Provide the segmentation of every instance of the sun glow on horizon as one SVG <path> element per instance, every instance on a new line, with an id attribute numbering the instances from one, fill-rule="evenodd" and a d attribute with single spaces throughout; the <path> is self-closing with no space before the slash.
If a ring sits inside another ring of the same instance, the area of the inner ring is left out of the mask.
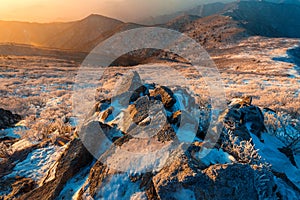
<path id="1" fill-rule="evenodd" d="M 93 12 L 97 12 L 95 4 L 100 1 L 95 0 L 84 0 L 86 1 L 78 0 L 25 0 L 9 0 L 11 1 L 4 0 L 0 0 L 0 20 L 15 21 L 43 22 L 66 21 L 70 21 L 80 19 L 87 16 Z"/>
<path id="2" fill-rule="evenodd" d="M 149 1 L 145 0 L 0 0 L 0 20 L 13 21 L 45 22 L 70 21 L 81 19 L 91 14 L 98 14 L 126 21 L 138 21 L 146 17 L 151 17 L 170 13 L 186 9 L 205 2 L 210 2 L 221 1 L 219 0 L 163 0 L 165 1 L 157 0 L 153 0 Z M 222 0 L 227 1 L 229 0 Z"/>

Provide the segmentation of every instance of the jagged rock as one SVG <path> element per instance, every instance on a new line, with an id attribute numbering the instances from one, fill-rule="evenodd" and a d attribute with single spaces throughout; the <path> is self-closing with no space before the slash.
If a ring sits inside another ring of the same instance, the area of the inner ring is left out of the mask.
<path id="1" fill-rule="evenodd" d="M 6 159 L 0 162 L 0 178 L 1 178 L 8 174 L 12 172 L 13 169 L 17 163 L 23 161 L 27 157 L 29 153 L 38 148 L 42 148 L 49 143 L 47 141 L 39 144 L 31 144 L 27 146 L 24 148 L 16 150 L 15 152 Z"/>
<path id="2" fill-rule="evenodd" d="M 112 106 L 108 107 L 107 109 L 102 112 L 101 112 L 100 116 L 100 120 L 101 122 L 105 122 L 105 120 L 107 120 L 109 116 L 113 113 L 114 109 Z"/>
<path id="3" fill-rule="evenodd" d="M 123 76 L 122 77 L 120 84 L 117 86 L 119 86 L 116 91 L 115 95 L 119 95 L 127 91 L 131 91 L 132 92 L 139 88 L 142 86 L 142 82 L 140 77 L 138 73 L 135 71 L 131 71 L 129 72 Z"/>
<path id="4" fill-rule="evenodd" d="M 177 111 L 173 113 L 172 112 L 172 116 L 168 118 L 169 123 L 176 125 L 178 127 L 179 127 L 181 119 L 181 114 L 183 113 L 179 110 Z"/>
<path id="5" fill-rule="evenodd" d="M 252 137 L 251 136 L 248 130 L 245 126 L 242 126 L 238 127 L 234 130 L 233 135 L 237 137 L 241 140 L 243 140 L 250 141 Z"/>
<path id="6" fill-rule="evenodd" d="M 163 105 L 160 101 L 149 100 L 148 96 L 143 96 L 138 99 L 135 103 L 130 105 L 125 109 L 111 121 L 108 124 L 111 126 L 117 126 L 119 130 L 126 134 L 130 134 L 139 137 L 152 137 L 163 127 L 167 120 Z"/>
<path id="7" fill-rule="evenodd" d="M 122 185 L 121 192 L 123 187 L 127 187 L 128 184 L 140 191 L 145 191 L 146 195 L 152 199 L 158 199 L 154 187 L 152 179 L 153 175 L 151 172 L 139 173 L 136 175 L 130 173 L 135 173 L 134 169 L 132 172 L 126 171 L 118 170 L 119 168 L 111 165 L 107 165 L 107 162 L 102 162 L 106 159 L 100 158 L 90 170 L 89 178 L 81 189 L 78 196 L 78 200 L 92 198 L 103 198 L 102 193 L 103 193 L 102 189 L 106 187 L 106 185 L 111 185 L 108 187 L 118 187 L 117 185 L 122 183 L 122 181 L 126 180 L 127 185 Z M 134 153 L 134 150 L 140 151 L 142 150 L 134 149 L 140 145 L 143 152 L 148 145 L 149 141 L 135 138 L 126 135 L 122 138 L 118 139 L 115 143 L 119 143 L 117 148 L 111 148 L 102 156 L 107 158 L 108 157 L 113 156 L 113 154 L 118 154 L 125 150 Z M 119 176 L 123 178 L 116 183 L 114 182 L 110 183 L 111 180 Z M 123 159 L 120 164 L 127 165 L 123 157 L 130 154 L 126 154 L 124 155 L 119 155 L 119 157 Z M 136 165 L 145 164 L 142 162 L 139 164 L 139 162 L 135 163 L 131 163 Z M 124 147 L 123 151 L 118 151 L 119 148 Z M 150 151 L 154 151 L 157 149 L 150 149 Z M 122 196 L 118 196 L 118 198 L 122 198 Z M 119 190 L 114 192 L 119 193 Z M 156 142 L 153 140 L 154 144 Z M 137 146 L 135 145 L 140 144 Z M 134 147 L 131 149 L 129 148 Z"/>
<path id="8" fill-rule="evenodd" d="M 111 174 L 111 175 L 115 173 L 116 172 L 111 171 L 104 165 L 100 162 L 96 162 L 94 166 L 91 168 L 89 176 L 87 182 L 86 181 L 84 188 L 83 186 L 79 192 L 79 194 L 77 200 L 82 200 L 86 199 L 87 195 L 91 197 L 93 197 L 94 196 L 104 180 L 106 178 Z"/>
<path id="9" fill-rule="evenodd" d="M 89 164 L 93 159 L 93 157 L 87 150 L 79 139 L 75 139 L 70 142 L 69 146 L 58 161 L 58 163 L 55 172 L 55 178 L 46 182 L 41 186 L 21 196 L 19 199 L 23 200 L 31 200 L 41 199 L 46 200 L 55 199 L 60 193 L 63 188 L 64 184 L 72 177 L 83 167 Z"/>
<path id="10" fill-rule="evenodd" d="M 242 118 L 242 124 L 247 126 L 248 125 L 250 130 L 249 131 L 261 139 L 261 134 L 264 132 L 266 132 L 266 129 L 264 123 L 264 114 L 263 116 L 261 109 L 256 106 L 250 105 L 252 106 L 246 106 L 241 108 Z"/>
<path id="11" fill-rule="evenodd" d="M 273 179 L 273 175 L 265 169 L 260 169 L 254 170 L 250 165 L 236 164 L 228 164 L 224 165 L 214 165 L 203 171 L 212 181 L 213 179 L 213 185 L 210 185 L 210 188 L 215 192 L 211 192 L 208 198 L 213 199 L 274 199 L 275 197 L 273 190 L 275 188 L 275 184 Z"/>
<path id="12" fill-rule="evenodd" d="M 222 114 L 224 115 L 220 117 L 222 122 L 223 120 L 224 128 L 230 131 L 232 131 L 235 136 L 239 137 L 240 140 L 250 140 L 251 138 L 250 132 L 251 133 L 255 135 L 259 138 L 261 138 L 261 134 L 266 131 L 266 129 L 264 123 L 264 117 L 261 111 L 257 106 L 251 105 L 252 100 L 251 96 L 246 98 L 238 99 L 234 99 L 230 104 L 228 109 Z"/>
<path id="13" fill-rule="evenodd" d="M 121 82 L 121 86 L 111 100 L 106 100 L 96 103 L 85 122 L 81 127 L 79 133 L 81 140 L 77 139 L 70 142 L 69 146 L 39 187 L 29 180 L 24 180 L 25 185 L 21 182 L 15 182 L 12 197 L 19 195 L 19 199 L 54 199 L 58 197 L 67 182 L 83 167 L 90 169 L 88 179 L 76 194 L 77 200 L 111 198 L 110 191 L 121 199 L 130 199 L 139 192 L 140 196 L 135 199 L 177 199 L 181 197 L 193 199 L 275 199 L 276 189 L 273 175 L 261 161 L 253 146 L 238 146 L 228 138 L 233 135 L 243 142 L 238 145 L 250 144 L 251 133 L 258 135 L 264 130 L 264 119 L 259 108 L 252 105 L 252 97 L 235 99 L 219 119 L 219 123 L 223 129 L 221 137 L 223 144 L 230 143 L 229 145 L 211 149 L 212 143 L 200 141 L 188 132 L 200 132 L 199 123 L 196 116 L 195 101 L 184 89 L 177 88 L 175 93 L 165 86 L 142 85 L 139 75 L 135 72 L 130 72 Z M 238 159 L 239 153 L 245 156 L 255 156 L 256 162 L 243 162 Z M 98 159 L 91 168 L 89 167 L 94 157 Z M 206 134 L 204 133 L 197 133 L 200 139 Z M 205 116 L 210 119 L 209 108 Z M 234 152 L 238 149 L 242 152 Z M 201 128 L 203 132 L 207 129 Z"/>
<path id="14" fill-rule="evenodd" d="M 134 90 L 129 100 L 129 102 L 134 102 L 140 97 L 145 95 L 149 95 L 149 92 L 147 87 L 143 85 Z"/>
<path id="15" fill-rule="evenodd" d="M 160 199 L 177 199 L 177 195 L 183 193 L 192 199 L 250 199 L 271 198 L 275 196 L 272 190 L 275 185 L 272 179 L 273 177 L 270 172 L 255 170 L 248 165 L 238 164 L 227 164 L 213 165 L 204 170 L 201 170 L 200 163 L 198 163 L 186 154 L 175 154 L 168 164 L 157 174 L 153 178 L 154 187 Z M 268 175 L 261 177 L 264 174 Z"/>
<path id="16" fill-rule="evenodd" d="M 98 110 L 101 111 L 103 111 L 110 107 L 111 101 L 111 99 L 102 99 L 104 100 L 100 100 L 100 102 L 98 106 Z"/>
<path id="17" fill-rule="evenodd" d="M 169 123 L 166 123 L 164 127 L 156 134 L 156 136 L 158 140 L 158 141 L 163 142 L 174 140 L 176 137 L 176 133 Z"/>
<path id="18" fill-rule="evenodd" d="M 21 116 L 16 114 L 13 114 L 11 111 L 5 110 L 1 108 L 0 109 L 0 129 L 3 129 L 8 128 L 14 126 L 14 124 L 15 124 L 21 120 Z"/>
<path id="19" fill-rule="evenodd" d="M 233 107 L 240 108 L 242 106 L 250 106 L 252 103 L 252 97 L 250 96 L 243 96 L 245 97 L 238 98 L 234 98 L 230 101 L 229 106 L 229 107 Z"/>
<path id="20" fill-rule="evenodd" d="M 114 141 L 114 143 L 115 145 L 120 147 L 121 146 L 125 143 L 134 138 L 130 135 L 124 135 L 124 136 Z"/>
<path id="21" fill-rule="evenodd" d="M 134 123 L 138 124 L 146 118 L 149 116 L 148 111 L 150 106 L 150 102 L 148 97 L 146 96 L 144 96 L 139 98 L 134 102 L 135 103 L 128 106 L 128 110 L 131 118 Z"/>
<path id="22" fill-rule="evenodd" d="M 241 125 L 241 114 L 240 110 L 235 108 L 230 108 L 232 109 L 228 109 L 224 112 L 226 113 L 224 119 L 223 118 L 224 124 L 224 126 L 226 129 L 234 131 L 235 129 Z"/>
<path id="23" fill-rule="evenodd" d="M 104 144 L 110 142 L 110 141 L 107 137 L 102 129 L 101 124 L 99 121 L 90 121 L 83 125 L 84 126 L 80 129 L 79 136 L 83 144 L 94 156 L 98 158 L 106 149 L 101 148 L 101 146 L 99 145 Z"/>
<path id="24" fill-rule="evenodd" d="M 152 96 L 156 98 L 157 99 L 161 99 L 162 103 L 164 104 L 165 108 L 171 108 L 176 102 L 176 100 L 172 91 L 168 88 L 164 86 L 160 86 L 153 89 L 155 90 L 150 92 L 150 96 Z"/>
<path id="25" fill-rule="evenodd" d="M 148 199 L 151 200 L 157 200 L 159 199 L 155 189 L 154 184 L 152 178 L 153 178 L 153 174 L 150 172 L 146 173 L 141 176 L 141 179 L 140 188 L 144 190 Z"/>
<path id="26" fill-rule="evenodd" d="M 112 104 L 113 106 L 117 104 L 126 107 L 132 102 L 136 101 L 141 95 L 144 95 L 148 93 L 148 89 L 142 83 L 142 81 L 139 75 L 136 71 L 131 71 L 126 74 L 127 75 L 122 76 L 121 80 L 117 86 L 112 99 Z"/>
<path id="27" fill-rule="evenodd" d="M 25 193 L 29 192 L 35 188 L 36 186 L 37 185 L 35 181 L 29 178 L 23 178 L 18 180 L 12 184 L 12 192 L 4 198 L 6 200 L 18 198 L 21 195 Z"/>
<path id="28" fill-rule="evenodd" d="M 70 139 L 64 136 L 56 136 L 58 137 L 53 137 L 53 139 L 51 138 L 53 144 L 57 145 L 58 146 L 63 146 L 67 144 L 70 140 Z"/>
<path id="29" fill-rule="evenodd" d="M 191 112 L 198 108 L 198 106 L 196 104 L 195 99 L 187 90 L 187 89 L 179 87 L 176 87 L 173 91 L 174 95 L 175 95 L 177 100 L 182 107 L 180 109 L 185 111 L 187 112 Z"/>
<path id="30" fill-rule="evenodd" d="M 180 146 L 169 158 L 166 164 L 153 178 L 153 182 L 155 190 L 160 199 L 176 199 L 176 193 L 181 191 L 184 189 L 183 186 L 197 187 L 196 185 L 203 181 L 204 182 L 209 180 L 201 171 L 197 164 L 197 161 L 193 159 L 185 154 L 182 146 Z"/>

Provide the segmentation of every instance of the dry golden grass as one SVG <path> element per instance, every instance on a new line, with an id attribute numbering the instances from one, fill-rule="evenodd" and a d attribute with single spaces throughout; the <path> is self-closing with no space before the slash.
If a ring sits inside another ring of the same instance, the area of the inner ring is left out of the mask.
<path id="1" fill-rule="evenodd" d="M 2 108 L 10 110 L 23 116 L 27 122 L 30 129 L 26 134 L 39 135 L 43 138 L 55 131 L 61 134 L 70 135 L 69 124 L 63 123 L 65 117 L 72 117 L 72 89 L 79 65 L 81 64 L 74 61 L 46 57 L 28 56 L 0 56 L 0 78 L 1 82 L 0 87 L 0 104 Z M 285 54 L 287 49 L 298 43 L 296 40 L 274 39 L 270 39 L 258 37 L 253 37 L 243 41 L 238 44 L 225 46 L 217 50 L 211 50 L 210 53 L 218 68 L 222 79 L 227 100 L 239 96 L 253 96 L 253 104 L 263 107 L 267 107 L 279 112 L 289 113 L 293 119 L 299 119 L 300 114 L 299 81 L 299 77 L 292 78 L 291 75 L 293 68 L 292 64 L 272 60 L 275 57 L 279 57 Z M 211 97 L 208 90 L 208 86 L 204 79 L 189 65 L 176 63 L 158 63 L 156 70 L 153 66 L 148 72 L 147 68 L 143 68 L 140 72 L 143 78 L 149 83 L 154 80 L 159 80 L 162 85 L 166 82 L 172 81 L 179 85 L 186 85 L 194 92 L 197 98 L 197 102 L 202 106 L 208 106 Z M 114 88 L 116 83 L 126 71 L 135 69 L 135 67 L 110 67 L 105 73 L 100 82 L 103 87 L 98 88 L 98 94 L 96 98 L 98 99 L 111 97 L 111 93 Z M 184 78 L 182 80 L 177 78 L 178 75 Z"/>

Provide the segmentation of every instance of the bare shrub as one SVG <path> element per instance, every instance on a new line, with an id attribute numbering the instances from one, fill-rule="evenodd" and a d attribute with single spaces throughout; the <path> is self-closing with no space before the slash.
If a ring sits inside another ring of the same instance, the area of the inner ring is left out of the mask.
<path id="1" fill-rule="evenodd" d="M 27 125 L 29 129 L 24 131 L 20 134 L 24 137 L 29 138 L 33 140 L 40 141 L 47 139 L 51 139 L 55 137 L 60 136 L 71 139 L 73 135 L 74 129 L 69 123 L 65 123 L 60 119 L 51 120 L 43 119 L 34 119 L 36 120 L 32 120 L 30 124 Z"/>
<path id="2" fill-rule="evenodd" d="M 269 167 L 269 165 L 263 161 L 261 157 L 258 153 L 258 150 L 256 150 L 252 142 L 252 139 L 249 141 L 244 140 L 240 141 L 240 139 L 234 135 L 232 131 L 228 131 L 228 132 L 223 134 L 227 135 L 224 137 L 226 138 L 223 142 L 222 147 L 225 151 L 234 156 L 236 160 L 240 163 L 244 163 L 253 165 Z"/>
<path id="3" fill-rule="evenodd" d="M 266 112 L 265 114 L 264 112 L 265 120 L 265 125 L 269 133 L 270 134 L 275 136 L 284 143 L 286 148 L 288 148 L 292 150 L 294 154 L 299 153 L 300 153 L 300 120 L 298 119 L 294 119 L 288 114 L 282 112 L 276 113 L 270 113 Z"/>

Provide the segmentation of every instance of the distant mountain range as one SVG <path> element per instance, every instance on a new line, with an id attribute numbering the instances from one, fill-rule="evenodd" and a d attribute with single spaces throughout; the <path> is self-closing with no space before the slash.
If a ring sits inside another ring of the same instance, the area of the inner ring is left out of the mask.
<path id="1" fill-rule="evenodd" d="M 230 16 L 235 20 L 241 22 L 242 27 L 246 29 L 250 34 L 254 35 L 258 35 L 270 37 L 283 37 L 300 38 L 300 5 L 284 4 L 278 4 L 266 2 L 244 1 L 239 3 L 238 3 L 236 8 L 232 10 L 229 10 L 223 14 Z"/>
<path id="2" fill-rule="evenodd" d="M 88 52 L 100 42 L 118 32 L 133 28 L 139 27 L 155 22 L 156 26 L 164 27 L 177 30 L 186 33 L 204 45 L 209 41 L 215 41 L 209 46 L 213 46 L 219 42 L 229 41 L 243 36 L 254 35 L 258 35 L 270 37 L 285 37 L 300 38 L 300 5 L 296 5 L 299 1 L 292 1 L 286 0 L 284 1 L 274 0 L 275 3 L 263 1 L 244 1 L 228 3 L 215 3 L 198 6 L 183 12 L 179 12 L 151 19 L 153 22 L 143 20 L 144 25 L 130 23 L 125 23 L 121 21 L 99 15 L 91 15 L 81 20 L 77 21 L 61 23 L 37 23 L 15 22 L 0 21 L 0 43 L 9 43 L 31 45 L 48 48 Z"/>
<path id="3" fill-rule="evenodd" d="M 268 2 L 280 4 L 296 4 L 300 5 L 300 0 L 241 0 L 244 1 L 252 1 L 256 2 L 254 1 L 259 2 Z"/>
<path id="4" fill-rule="evenodd" d="M 98 15 L 91 15 L 86 18 L 82 20 L 78 21 L 63 23 L 47 23 L 43 24 L 39 23 L 13 22 L 0 21 L 0 43 L 8 43 L 10 42 L 15 43 L 27 44 L 45 47 L 62 49 L 81 50 L 86 50 L 85 47 L 86 44 L 96 39 L 117 27 L 124 24 L 123 22 L 113 19 L 105 17 Z"/>

